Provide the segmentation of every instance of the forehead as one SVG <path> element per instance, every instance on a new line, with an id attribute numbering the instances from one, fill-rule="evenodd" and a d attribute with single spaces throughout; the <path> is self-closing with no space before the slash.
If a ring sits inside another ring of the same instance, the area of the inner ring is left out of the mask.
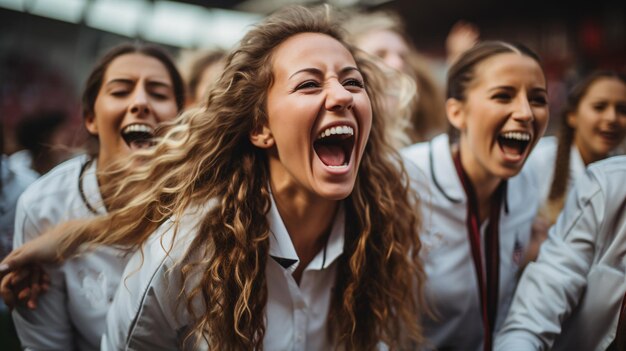
<path id="1" fill-rule="evenodd" d="M 357 41 L 360 48 L 367 52 L 374 52 L 380 50 L 384 50 L 401 52 L 408 51 L 408 46 L 403 37 L 394 31 L 387 29 L 377 29 L 368 31 L 362 35 L 359 36 Z"/>
<path id="2" fill-rule="evenodd" d="M 104 78 L 105 81 L 116 77 L 125 77 L 129 78 L 134 77 L 139 77 L 143 76 L 158 79 L 170 80 L 169 74 L 163 63 L 157 59 L 153 57 L 138 53 L 127 53 L 119 56 L 112 60 L 108 66 L 105 73 Z"/>
<path id="3" fill-rule="evenodd" d="M 620 80 L 616 78 L 610 77 L 604 77 L 596 80 L 591 84 L 587 90 L 585 97 L 594 98 L 613 98 L 619 100 L 626 100 L 626 84 Z"/>
<path id="4" fill-rule="evenodd" d="M 324 70 L 333 69 L 346 66 L 356 66 L 354 58 L 348 49 L 341 43 L 337 40 L 327 35 L 319 33 L 299 33 L 289 38 L 274 49 L 272 60 L 272 65 L 274 74 L 286 73 L 305 68 L 319 68 Z"/>
<path id="5" fill-rule="evenodd" d="M 517 85 L 521 84 L 528 85 L 532 87 L 540 87 L 545 88 L 546 84 L 545 76 L 538 62 L 528 56 L 511 52 L 505 53 L 497 54 L 477 64 L 475 68 L 475 72 L 474 85 L 491 85 L 495 86 L 504 85 Z"/>

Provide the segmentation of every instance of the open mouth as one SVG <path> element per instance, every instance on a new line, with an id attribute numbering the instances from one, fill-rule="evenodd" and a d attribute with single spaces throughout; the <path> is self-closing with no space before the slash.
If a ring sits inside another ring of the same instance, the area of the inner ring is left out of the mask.
<path id="1" fill-rule="evenodd" d="M 355 143 L 354 130 L 351 126 L 341 125 L 328 128 L 319 133 L 319 134 L 313 145 L 315 151 L 320 160 L 327 166 L 331 168 L 339 168 L 348 166 L 352 152 Z"/>
<path id="2" fill-rule="evenodd" d="M 619 142 L 620 140 L 620 135 L 617 131 L 603 130 L 599 130 L 597 133 L 605 140 L 609 142 Z"/>
<path id="3" fill-rule="evenodd" d="M 121 136 L 128 146 L 132 149 L 140 149 L 147 148 L 153 145 L 154 130 L 151 126 L 144 124 L 132 124 L 123 128 L 121 132 Z"/>
<path id="4" fill-rule="evenodd" d="M 501 149 L 505 154 L 515 156 L 522 156 L 530 144 L 531 139 L 531 135 L 526 132 L 503 132 L 497 137 L 497 141 Z"/>

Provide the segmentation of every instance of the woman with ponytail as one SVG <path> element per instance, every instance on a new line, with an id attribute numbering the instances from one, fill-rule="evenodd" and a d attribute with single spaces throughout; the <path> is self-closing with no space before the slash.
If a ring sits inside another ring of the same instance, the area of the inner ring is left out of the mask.
<path id="1" fill-rule="evenodd" d="M 424 231 L 421 235 L 424 248 L 421 253 L 428 279 L 425 288 L 425 297 L 435 316 L 424 317 L 424 332 L 435 350 L 492 350 L 493 337 L 504 321 L 515 288 L 522 257 L 530 236 L 530 227 L 538 206 L 536 186 L 532 175 L 522 171 L 523 165 L 534 146 L 544 133 L 548 118 L 546 80 L 538 57 L 526 47 L 498 41 L 484 41 L 463 53 L 450 69 L 448 75 L 446 110 L 452 133 L 437 136 L 431 142 L 417 144 L 403 150 L 406 159 L 417 166 L 410 174 L 420 195 Z"/>
<path id="2" fill-rule="evenodd" d="M 546 137 L 541 140 L 529 158 L 528 167 L 538 176 L 541 204 L 539 215 L 533 225 L 533 239 L 525 261 L 533 261 L 538 253 L 539 247 L 546 237 L 549 227 L 553 225 L 562 209 L 568 190 L 575 180 L 583 175 L 587 166 L 592 163 L 608 157 L 620 146 L 626 135 L 626 76 L 610 71 L 595 71 L 578 82 L 570 91 L 565 105 L 560 116 L 560 128 L 558 137 Z"/>

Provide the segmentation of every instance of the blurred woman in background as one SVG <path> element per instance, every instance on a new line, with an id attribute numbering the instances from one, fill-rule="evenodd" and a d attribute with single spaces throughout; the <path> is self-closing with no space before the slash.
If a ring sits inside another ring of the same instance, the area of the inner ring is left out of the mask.
<path id="1" fill-rule="evenodd" d="M 112 194 L 104 189 L 117 180 L 111 174 L 113 164 L 128 155 L 151 146 L 155 131 L 162 122 L 173 120 L 184 105 L 184 88 L 182 79 L 173 62 L 163 49 L 154 46 L 125 44 L 112 49 L 101 58 L 89 75 L 83 95 L 83 114 L 88 132 L 99 140 L 97 154 L 79 156 L 62 163 L 30 186 L 21 196 L 17 206 L 14 239 L 15 248 L 42 235 L 55 226 L 72 221 L 103 215 L 117 208 Z M 30 298 L 27 306 L 18 306 L 12 314 L 23 348 L 37 350 L 98 350 L 105 325 L 105 318 L 127 260 L 124 252 L 110 247 L 99 247 L 92 252 L 67 260 L 60 265 L 49 265 L 44 268 L 51 281 L 46 293 L 38 297 L 37 285 L 24 291 Z"/>
<path id="2" fill-rule="evenodd" d="M 592 163 L 608 157 L 617 149 L 626 137 L 626 76 L 610 71 L 597 71 L 590 74 L 577 83 L 570 92 L 560 117 L 560 131 L 558 137 L 546 137 L 541 140 L 529 158 L 527 167 L 531 168 L 537 177 L 539 182 L 542 208 L 533 226 L 533 238 L 531 247 L 527 254 L 527 261 L 533 260 L 537 255 L 540 244 L 545 240 L 549 227 L 554 224 L 563 206 L 568 190 L 575 180 L 583 175 L 587 166 Z"/>
<path id="3" fill-rule="evenodd" d="M 399 148 L 418 142 L 428 140 L 433 136 L 445 131 L 446 124 L 443 93 L 441 87 L 432 75 L 430 66 L 426 58 L 419 54 L 412 44 L 405 32 L 404 25 L 400 17 L 390 12 L 375 12 L 371 13 L 358 13 L 351 16 L 347 26 L 350 33 L 350 40 L 359 48 L 367 53 L 379 58 L 382 68 L 388 72 L 388 90 L 389 99 L 387 111 L 393 145 Z M 412 88 L 418 91 L 406 92 L 398 73 L 404 73 L 414 81 L 417 86 Z M 395 71 L 389 73 L 390 68 Z"/>

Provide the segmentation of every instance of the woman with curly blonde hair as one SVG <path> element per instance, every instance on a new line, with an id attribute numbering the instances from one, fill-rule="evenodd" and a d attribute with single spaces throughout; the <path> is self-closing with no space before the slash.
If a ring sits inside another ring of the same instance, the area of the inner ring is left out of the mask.
<path id="1" fill-rule="evenodd" d="M 131 259 L 109 315 L 103 345 L 111 348 L 150 349 L 196 348 L 201 344 L 219 350 L 281 349 L 320 350 L 339 348 L 351 350 L 374 349 L 384 344 L 391 349 L 415 348 L 423 342 L 419 320 L 423 274 L 419 259 L 418 216 L 414 211 L 408 180 L 399 155 L 387 144 L 378 98 L 377 65 L 359 56 L 345 41 L 328 8 L 288 7 L 271 16 L 250 31 L 228 57 L 224 72 L 202 108 L 184 113 L 176 123 L 165 129 L 161 142 L 141 156 L 154 155 L 154 159 L 113 175 L 125 179 L 115 189 L 121 209 L 82 225 L 80 230 L 62 236 L 62 255 L 73 251 L 79 243 L 118 245 L 140 250 Z"/>

